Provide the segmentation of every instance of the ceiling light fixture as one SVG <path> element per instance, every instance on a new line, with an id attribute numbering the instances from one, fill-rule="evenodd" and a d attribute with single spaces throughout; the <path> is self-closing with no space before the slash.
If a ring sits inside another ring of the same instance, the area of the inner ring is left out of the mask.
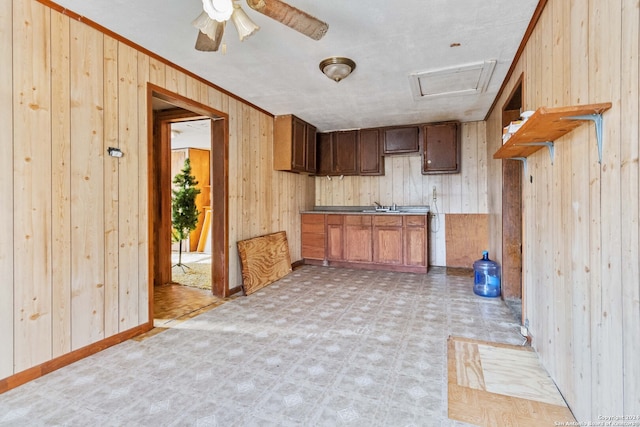
<path id="1" fill-rule="evenodd" d="M 239 5 L 234 3 L 233 6 L 234 9 L 231 15 L 231 20 L 235 26 L 241 41 L 258 31 L 260 27 L 254 23 Z"/>
<path id="2" fill-rule="evenodd" d="M 338 82 L 350 75 L 356 67 L 355 61 L 345 57 L 329 57 L 320 62 L 319 67 L 324 74 L 331 79 Z"/>
<path id="3" fill-rule="evenodd" d="M 217 51 L 220 45 L 226 22 L 230 19 L 236 28 L 240 39 L 242 41 L 253 34 L 261 28 L 253 22 L 240 6 L 232 0 L 202 0 L 204 10 L 192 23 L 193 26 L 199 29 L 198 40 L 196 44 L 196 49 L 203 51 Z M 207 35 L 208 39 L 203 36 Z"/>

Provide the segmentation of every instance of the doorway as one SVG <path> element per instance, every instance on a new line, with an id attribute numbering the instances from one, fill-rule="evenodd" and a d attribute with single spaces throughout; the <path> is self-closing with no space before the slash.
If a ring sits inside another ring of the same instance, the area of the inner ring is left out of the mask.
<path id="1" fill-rule="evenodd" d="M 524 306 L 522 272 L 523 229 L 522 202 L 522 165 L 520 161 L 505 159 L 502 166 L 502 277 L 502 295 L 504 300 L 524 325 Z M 520 119 L 523 106 L 523 75 L 521 75 L 515 86 L 504 105 L 502 111 L 502 127 L 507 126 L 511 121 Z"/>
<path id="2" fill-rule="evenodd" d="M 209 164 L 208 169 L 211 186 L 209 194 L 211 208 L 208 229 L 205 240 L 209 246 L 211 286 L 207 292 L 212 297 L 224 298 L 229 296 L 228 273 L 228 115 L 154 85 L 148 84 L 149 147 L 150 177 L 149 181 L 150 213 L 149 235 L 150 265 L 149 313 L 152 321 L 154 310 L 154 288 L 172 282 L 171 199 L 171 137 L 172 124 L 205 120 L 209 123 Z"/>
<path id="3" fill-rule="evenodd" d="M 171 170 L 169 186 L 172 192 L 180 190 L 175 181 L 177 175 L 182 174 L 188 159 L 190 169 L 189 173 L 195 180 L 195 188 L 200 191 L 195 197 L 195 208 L 197 212 L 195 228 L 188 233 L 185 239 L 179 240 L 174 228 L 172 236 L 172 283 L 199 289 L 212 290 L 211 269 L 211 191 L 210 168 L 211 146 L 211 120 L 197 117 L 192 120 L 186 120 L 170 123 Z M 176 208 L 172 203 L 172 218 Z"/>

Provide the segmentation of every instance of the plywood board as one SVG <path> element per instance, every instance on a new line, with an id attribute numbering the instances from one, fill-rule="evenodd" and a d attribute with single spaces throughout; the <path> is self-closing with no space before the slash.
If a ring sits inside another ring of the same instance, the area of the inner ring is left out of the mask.
<path id="1" fill-rule="evenodd" d="M 286 232 L 282 231 L 250 239 L 239 241 L 237 245 L 242 267 L 243 287 L 245 294 L 248 295 L 276 281 L 290 273 L 292 269 Z"/>
<path id="2" fill-rule="evenodd" d="M 557 421 L 576 422 L 552 380 L 539 362 L 537 354 L 529 347 L 487 342 L 464 338 L 448 337 L 448 418 L 480 426 L 509 425 L 527 426 L 550 425 Z"/>
<path id="3" fill-rule="evenodd" d="M 452 267 L 473 268 L 473 262 L 481 257 L 483 251 L 488 249 L 488 214 L 447 214 L 445 223 L 446 257 L 446 267 Z"/>

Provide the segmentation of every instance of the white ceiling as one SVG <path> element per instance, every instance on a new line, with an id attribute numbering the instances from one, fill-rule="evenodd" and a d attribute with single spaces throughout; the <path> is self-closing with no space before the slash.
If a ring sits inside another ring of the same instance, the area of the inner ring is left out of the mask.
<path id="1" fill-rule="evenodd" d="M 58 4 L 107 28 L 249 102 L 275 115 L 292 113 L 314 125 L 321 131 L 452 120 L 473 121 L 484 119 L 504 79 L 539 0 L 379 0 L 357 1 L 331 0 L 290 0 L 289 4 L 305 11 L 328 23 L 329 30 L 322 40 L 315 41 L 249 8 L 243 0 L 239 3 L 252 20 L 262 29 L 241 43 L 232 24 L 228 22 L 223 40 L 227 52 L 200 52 L 193 49 L 198 31 L 190 24 L 202 11 L 201 0 L 57 0 Z M 454 94 L 415 100 L 412 92 L 410 74 L 462 67 L 495 60 L 496 64 L 485 91 L 481 93 Z M 337 83 L 324 76 L 318 68 L 319 61 L 330 56 L 347 56 L 358 64 L 352 75 Z"/>

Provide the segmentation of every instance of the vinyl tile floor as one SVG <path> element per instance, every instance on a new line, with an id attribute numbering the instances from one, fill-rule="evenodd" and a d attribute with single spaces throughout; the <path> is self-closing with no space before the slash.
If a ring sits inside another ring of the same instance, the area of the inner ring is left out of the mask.
<path id="1" fill-rule="evenodd" d="M 425 426 L 465 426 L 447 417 L 447 339 L 449 335 L 520 345 L 519 325 L 507 306 L 499 299 L 478 297 L 472 293 L 472 274 L 447 274 L 445 269 L 432 268 L 427 275 L 303 266 L 279 281 L 247 297 L 238 297 L 148 338 L 127 341 L 0 395 L 0 426 Z"/>

